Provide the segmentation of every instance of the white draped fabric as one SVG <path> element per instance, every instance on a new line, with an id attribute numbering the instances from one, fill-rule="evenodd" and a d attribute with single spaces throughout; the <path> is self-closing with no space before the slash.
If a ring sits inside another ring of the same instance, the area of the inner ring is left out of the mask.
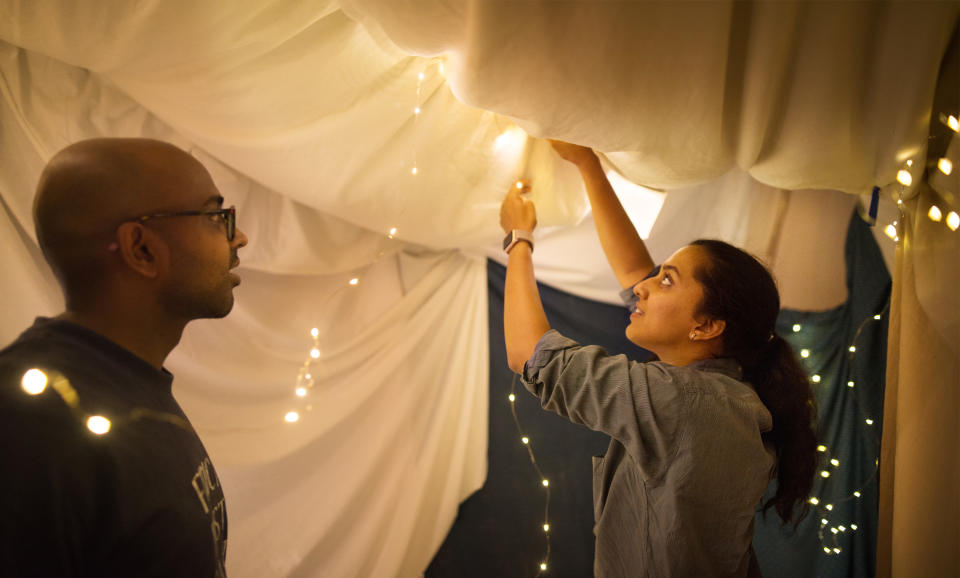
<path id="1" fill-rule="evenodd" d="M 532 178 L 540 222 L 537 261 L 540 277 L 566 291 L 614 302 L 617 286 L 603 263 L 577 172 L 555 156 L 542 136 L 587 144 L 605 152 L 607 164 L 634 182 L 670 191 L 649 242 L 658 261 L 694 237 L 713 236 L 744 244 L 784 268 L 792 262 L 777 229 L 791 218 L 781 199 L 787 190 L 830 190 L 863 195 L 876 185 L 887 191 L 908 158 L 922 159 L 939 63 L 959 10 L 956 3 L 549 2 L 348 0 L 341 2 L 143 0 L 91 2 L 0 0 L 0 260 L 0 341 L 9 342 L 38 314 L 57 314 L 63 303 L 35 244 L 30 208 L 37 175 L 52 154 L 70 142 L 93 136 L 142 136 L 165 139 L 190 151 L 208 167 L 251 240 L 240 253 L 242 282 L 234 311 L 226 320 L 193 322 L 167 364 L 176 375 L 175 393 L 200 433 L 221 475 L 230 509 L 229 572 L 234 576 L 420 576 L 444 538 L 460 501 L 481 486 L 485 475 L 488 341 L 484 255 L 497 256 L 499 201 L 515 177 Z M 319 328 L 319 357 L 310 364 L 313 383 L 304 399 L 293 393 L 311 346 L 312 327 Z M 846 222 L 854 197 L 843 198 L 816 216 L 824 223 Z M 294 409 L 301 419 L 290 425 L 282 417 Z M 842 263 L 842 250 L 820 260 Z M 837 303 L 832 294 L 819 302 L 823 308 Z"/>

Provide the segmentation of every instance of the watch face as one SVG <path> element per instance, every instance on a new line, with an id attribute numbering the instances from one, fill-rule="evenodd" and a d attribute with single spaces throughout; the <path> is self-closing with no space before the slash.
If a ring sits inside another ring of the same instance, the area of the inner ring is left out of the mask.
<path id="1" fill-rule="evenodd" d="M 509 232 L 505 237 L 503 241 L 503 250 L 506 251 L 510 246 L 513 240 L 513 234 L 512 230 L 510 234 Z"/>

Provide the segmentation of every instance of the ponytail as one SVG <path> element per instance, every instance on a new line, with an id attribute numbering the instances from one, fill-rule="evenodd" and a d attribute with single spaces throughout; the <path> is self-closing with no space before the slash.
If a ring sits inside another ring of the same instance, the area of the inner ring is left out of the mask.
<path id="1" fill-rule="evenodd" d="M 709 317 L 726 321 L 722 336 L 723 356 L 735 358 L 743 369 L 744 379 L 753 386 L 760 399 L 772 415 L 773 429 L 763 435 L 775 447 L 777 488 L 775 495 L 762 506 L 765 513 L 772 506 L 785 524 L 792 523 L 795 528 L 809 511 L 808 497 L 812 487 L 818 459 L 815 426 L 816 407 L 810 384 L 790 345 L 773 331 L 780 307 L 779 295 L 773 278 L 764 266 L 752 255 L 722 241 L 698 240 L 690 244 L 705 250 L 708 264 L 695 270 L 695 276 L 702 286 L 704 295 L 700 310 Z"/>
<path id="2" fill-rule="evenodd" d="M 808 513 L 809 505 L 807 498 L 812 488 L 817 462 L 817 438 L 813 426 L 816 414 L 815 400 L 806 374 L 797 360 L 791 347 L 783 338 L 774 334 L 752 367 L 744 366 L 744 377 L 754 388 L 761 400 L 771 413 L 773 420 L 773 429 L 763 436 L 774 445 L 777 460 L 776 471 L 777 487 L 775 495 L 763 504 L 763 513 L 772 506 L 785 524 L 792 523 L 795 528 Z"/>

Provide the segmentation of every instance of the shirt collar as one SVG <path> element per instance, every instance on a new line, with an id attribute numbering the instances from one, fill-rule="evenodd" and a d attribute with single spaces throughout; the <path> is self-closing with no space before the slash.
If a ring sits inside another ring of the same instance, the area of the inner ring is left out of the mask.
<path id="1" fill-rule="evenodd" d="M 709 358 L 693 362 L 689 366 L 700 370 L 716 372 L 742 381 L 742 369 L 736 360 L 732 358 Z"/>

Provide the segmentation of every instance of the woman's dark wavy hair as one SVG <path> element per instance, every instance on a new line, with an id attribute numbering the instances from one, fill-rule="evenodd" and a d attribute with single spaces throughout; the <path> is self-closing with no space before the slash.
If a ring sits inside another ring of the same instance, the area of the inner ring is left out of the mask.
<path id="1" fill-rule="evenodd" d="M 798 362 L 790 345 L 773 331 L 780 308 L 780 300 L 775 281 L 765 266 L 747 252 L 721 241 L 700 239 L 690 244 L 705 251 L 709 265 L 700 268 L 693 274 L 703 287 L 704 297 L 699 312 L 726 322 L 722 337 L 724 356 L 735 358 L 742 367 L 745 380 L 751 384 L 772 415 L 774 428 L 763 436 L 775 446 L 777 461 L 776 470 L 777 488 L 775 495 L 763 505 L 763 513 L 773 506 L 785 525 L 792 522 L 795 528 L 809 511 L 808 497 L 812 487 L 817 464 L 816 405 L 806 373 Z"/>

